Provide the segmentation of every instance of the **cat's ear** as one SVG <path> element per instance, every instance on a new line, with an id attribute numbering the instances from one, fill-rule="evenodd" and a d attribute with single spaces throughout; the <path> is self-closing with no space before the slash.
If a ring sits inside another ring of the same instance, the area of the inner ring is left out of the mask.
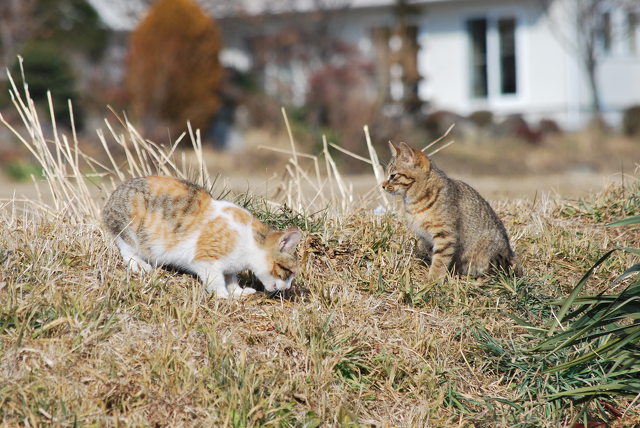
<path id="1" fill-rule="evenodd" d="M 390 141 L 388 142 L 389 146 L 392 156 L 392 157 L 396 157 L 398 154 L 398 150 L 394 144 Z"/>
<path id="2" fill-rule="evenodd" d="M 297 227 L 293 227 L 286 230 L 279 240 L 279 248 L 280 252 L 293 253 L 302 236 L 301 231 Z"/>
<path id="3" fill-rule="evenodd" d="M 399 152 L 400 156 L 404 161 L 408 163 L 412 163 L 414 160 L 414 151 L 409 145 L 404 142 L 400 142 L 402 143 L 399 143 Z"/>
<path id="4" fill-rule="evenodd" d="M 411 164 L 423 168 L 430 169 L 430 159 L 420 150 L 411 148 L 409 145 L 402 141 L 399 145 L 400 156 L 407 164 Z"/>

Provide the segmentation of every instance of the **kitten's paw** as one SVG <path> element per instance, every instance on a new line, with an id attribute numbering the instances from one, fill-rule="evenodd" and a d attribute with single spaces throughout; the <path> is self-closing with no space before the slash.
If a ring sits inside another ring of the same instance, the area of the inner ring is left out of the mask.
<path id="1" fill-rule="evenodd" d="M 152 266 L 148 263 L 140 259 L 131 258 L 127 262 L 127 267 L 131 272 L 136 273 L 144 274 L 149 273 L 153 270 Z"/>
<path id="2" fill-rule="evenodd" d="M 225 289 L 227 288 L 218 288 L 220 289 L 215 289 L 211 291 L 212 290 L 207 290 L 208 292 L 212 292 L 213 296 L 217 298 L 229 298 L 230 296 L 229 292 Z"/>
<path id="3" fill-rule="evenodd" d="M 235 297 L 245 297 L 255 293 L 257 291 L 256 290 L 250 287 L 240 288 L 242 287 L 236 287 L 233 291 L 232 296 Z"/>
<path id="4" fill-rule="evenodd" d="M 447 278 L 447 276 L 446 272 L 431 271 L 427 276 L 427 281 L 431 283 L 438 283 L 440 284 L 445 282 Z"/>

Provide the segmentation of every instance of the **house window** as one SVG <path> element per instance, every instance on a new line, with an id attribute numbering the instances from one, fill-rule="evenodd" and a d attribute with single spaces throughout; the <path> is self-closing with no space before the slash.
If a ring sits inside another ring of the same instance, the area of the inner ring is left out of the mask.
<path id="1" fill-rule="evenodd" d="M 602 48 L 605 53 L 610 53 L 612 44 L 611 23 L 611 12 L 605 12 L 602 14 L 601 33 L 601 38 Z"/>
<path id="2" fill-rule="evenodd" d="M 517 89 L 516 74 L 516 55 L 515 32 L 515 18 L 506 18 L 498 20 L 498 29 L 500 49 L 500 72 L 501 94 L 515 94 Z"/>
<path id="3" fill-rule="evenodd" d="M 637 38 L 638 18 L 638 14 L 634 11 L 629 11 L 627 15 L 627 41 L 628 51 L 633 54 L 637 51 Z"/>
<path id="4" fill-rule="evenodd" d="M 483 18 L 467 20 L 467 29 L 470 46 L 470 57 L 471 95 L 475 98 L 486 98 L 492 95 L 511 95 L 516 94 L 518 89 L 517 78 L 517 60 L 516 37 L 517 20 L 513 17 L 504 17 L 497 19 L 491 19 Z"/>
<path id="5" fill-rule="evenodd" d="M 467 28 L 471 45 L 471 83 L 472 95 L 477 98 L 482 98 L 488 96 L 487 43 L 487 19 L 473 19 L 468 21 Z"/>

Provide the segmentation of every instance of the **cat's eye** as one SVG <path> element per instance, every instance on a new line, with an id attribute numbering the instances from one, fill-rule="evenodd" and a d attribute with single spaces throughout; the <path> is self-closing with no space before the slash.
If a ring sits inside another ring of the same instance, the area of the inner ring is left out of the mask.
<path id="1" fill-rule="evenodd" d="M 293 271 L 284 266 L 280 264 L 277 264 L 278 268 L 282 271 L 283 274 L 281 279 L 285 280 L 292 276 L 293 275 Z"/>
<path id="2" fill-rule="evenodd" d="M 395 180 L 397 176 L 397 174 L 395 173 L 391 174 L 390 173 L 389 180 L 391 181 Z"/>

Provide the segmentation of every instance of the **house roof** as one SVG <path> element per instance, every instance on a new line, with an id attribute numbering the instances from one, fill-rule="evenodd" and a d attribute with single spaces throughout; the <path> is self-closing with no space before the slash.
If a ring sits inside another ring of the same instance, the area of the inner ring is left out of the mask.
<path id="1" fill-rule="evenodd" d="M 389 7 L 397 3 L 397 0 L 195 0 L 215 17 L 220 18 L 238 16 L 254 16 L 268 14 L 301 13 L 319 10 L 348 8 L 352 9 L 356 8 Z M 133 29 L 145 14 L 148 8 L 156 0 L 87 0 L 95 9 L 107 26 L 116 31 L 129 31 Z M 407 4 L 420 4 L 444 2 L 457 0 L 407 0 Z"/>

